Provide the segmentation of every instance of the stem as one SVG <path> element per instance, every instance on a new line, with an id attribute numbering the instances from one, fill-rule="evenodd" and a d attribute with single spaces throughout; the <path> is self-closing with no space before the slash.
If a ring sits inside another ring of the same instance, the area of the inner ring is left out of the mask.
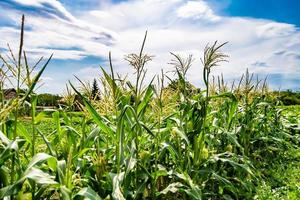
<path id="1" fill-rule="evenodd" d="M 19 107 L 19 103 L 20 87 L 20 81 L 21 67 L 21 63 L 23 44 L 24 28 L 24 24 L 25 18 L 23 14 L 22 18 L 21 27 L 20 44 L 19 49 L 19 53 L 17 69 L 17 92 L 16 90 L 17 95 L 16 100 L 17 100 L 17 104 L 15 110 L 14 116 L 15 118 L 14 131 L 13 136 L 13 140 L 15 140 L 17 136 L 17 127 L 19 111 L 18 112 Z M 12 184 L 14 183 L 15 173 L 15 161 L 16 157 L 14 155 L 12 158 L 11 181 L 11 185 Z M 11 199 L 14 199 L 14 197 L 15 196 L 11 195 Z"/>
<path id="2" fill-rule="evenodd" d="M 35 149 L 36 133 L 35 121 L 35 117 L 36 111 L 35 113 L 36 105 L 36 101 L 35 103 L 36 99 L 35 98 L 37 97 L 33 96 L 32 98 L 33 98 L 31 102 L 31 110 L 32 118 L 31 116 L 32 130 L 32 147 L 31 151 L 32 149 L 31 155 L 32 153 L 32 158 L 35 154 Z"/>
<path id="3" fill-rule="evenodd" d="M 31 156 L 32 158 L 35 154 L 35 150 L 36 136 L 35 117 L 36 111 L 37 96 L 33 95 L 31 101 L 31 114 L 32 114 L 31 118 L 32 128 L 32 143 Z M 35 195 L 35 190 L 36 186 L 35 182 L 31 183 L 33 184 L 32 191 L 32 199 L 34 199 Z"/>

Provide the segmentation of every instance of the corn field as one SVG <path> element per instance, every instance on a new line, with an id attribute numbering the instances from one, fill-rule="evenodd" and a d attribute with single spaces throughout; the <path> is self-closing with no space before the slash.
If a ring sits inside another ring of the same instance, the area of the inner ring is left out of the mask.
<path id="1" fill-rule="evenodd" d="M 272 170 L 294 161 L 293 152 L 299 152 L 299 132 L 293 131 L 288 118 L 283 114 L 278 101 L 269 91 L 266 80 L 258 80 L 248 71 L 235 83 L 227 85 L 222 77 L 213 77 L 211 73 L 215 67 L 228 60 L 227 55 L 222 52 L 222 47 L 227 43 L 215 43 L 207 45 L 201 58 L 203 74 L 199 74 L 199 80 L 204 82 L 205 88 L 197 89 L 188 82 L 186 75 L 193 62 L 192 56 L 184 57 L 173 53 L 171 63 L 174 67 L 175 79 L 170 78 L 163 72 L 146 83 L 147 64 L 153 58 L 144 52 L 147 36 L 147 32 L 139 52 L 127 55 L 125 59 L 135 71 L 135 80 L 131 82 L 116 74 L 109 53 L 109 71 L 102 69 L 100 98 L 96 100 L 86 92 L 87 85 L 78 78 L 82 87 L 75 87 L 73 82 L 68 83 L 68 91 L 80 97 L 82 113 L 71 112 L 66 108 L 56 109 L 51 114 L 52 130 L 48 132 L 40 129 L 40 125 L 47 116 L 44 112 L 37 112 L 36 108 L 37 96 L 34 92 L 39 85 L 39 81 L 52 56 L 45 60 L 40 59 L 32 67 L 27 60 L 26 52 L 23 48 L 24 22 L 23 16 L 18 55 L 14 55 L 10 48 L 10 57 L 1 56 L 1 85 L 2 97 L 0 117 L 1 122 L 0 143 L 0 199 L 7 199 L 187 199 L 267 199 L 263 190 L 270 186 L 272 191 L 276 186 L 268 184 L 275 179 Z M 15 85 L 18 96 L 8 102 L 3 101 L 3 84 L 8 81 Z M 25 128 L 20 111 L 25 105 L 29 105 L 31 118 L 29 127 Z M 299 184 L 290 199 L 299 197 Z M 70 106 L 75 102 L 69 99 Z M 269 199 L 277 197 L 270 194 Z"/>

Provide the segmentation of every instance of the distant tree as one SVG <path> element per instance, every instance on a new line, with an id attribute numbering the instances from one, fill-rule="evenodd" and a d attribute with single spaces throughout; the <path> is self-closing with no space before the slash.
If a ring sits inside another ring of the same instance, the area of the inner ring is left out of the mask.
<path id="1" fill-rule="evenodd" d="M 95 78 L 93 81 L 92 90 L 91 94 L 93 99 L 98 100 L 99 100 L 100 95 L 99 90 L 98 84 Z"/>
<path id="2" fill-rule="evenodd" d="M 283 104 L 284 105 L 300 105 L 300 92 L 293 91 L 291 90 L 287 90 L 285 91 L 275 92 L 279 99 Z"/>
<path id="3" fill-rule="evenodd" d="M 169 89 L 173 90 L 174 91 L 182 89 L 183 85 L 181 85 L 181 81 L 180 83 L 179 79 L 174 79 L 176 80 L 173 80 L 168 84 L 166 88 Z M 185 81 L 185 85 L 188 96 L 189 95 L 200 92 L 200 89 L 196 88 L 194 85 L 187 81 Z"/>
<path id="4" fill-rule="evenodd" d="M 58 106 L 58 102 L 61 98 L 60 96 L 46 93 L 42 94 L 39 94 L 38 97 L 38 101 L 37 105 L 40 106 Z"/>

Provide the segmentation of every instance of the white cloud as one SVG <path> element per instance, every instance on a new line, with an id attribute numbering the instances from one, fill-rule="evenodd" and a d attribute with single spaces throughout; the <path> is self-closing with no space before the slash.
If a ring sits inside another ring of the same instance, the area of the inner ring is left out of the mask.
<path id="1" fill-rule="evenodd" d="M 41 48 L 36 49 L 32 48 L 32 49 L 26 51 L 27 55 L 32 59 L 34 60 L 38 60 L 39 58 L 44 56 L 47 55 L 51 55 L 53 52 L 53 59 L 64 59 L 79 60 L 85 57 L 86 55 L 84 51 L 68 50 L 48 49 L 50 48 L 45 49 Z"/>
<path id="2" fill-rule="evenodd" d="M 270 22 L 262 25 L 257 28 L 257 32 L 258 36 L 266 38 L 273 38 L 285 36 L 288 36 L 295 32 L 295 26 L 290 24 L 278 23 L 274 22 Z"/>
<path id="3" fill-rule="evenodd" d="M 60 13 L 64 16 L 70 20 L 72 20 L 76 21 L 76 18 L 71 15 L 63 6 L 58 0 L 13 0 L 13 1 L 22 5 L 31 6 L 33 6 L 38 7 L 42 9 L 46 7 L 51 7 L 55 10 Z"/>
<path id="4" fill-rule="evenodd" d="M 75 75 L 81 79 L 81 80 L 85 81 L 94 80 L 92 79 L 97 78 L 101 75 L 101 71 L 100 67 L 94 67 L 88 66 L 84 68 L 77 71 L 74 75 Z"/>
<path id="5" fill-rule="evenodd" d="M 38 53 L 37 50 L 40 49 L 39 55 L 43 53 L 48 49 L 58 53 L 55 57 L 58 59 L 79 59 L 89 55 L 98 56 L 102 56 L 107 55 L 107 51 L 110 49 L 109 45 L 114 43 L 114 38 L 116 34 L 112 31 L 104 28 L 100 26 L 91 24 L 87 21 L 83 21 L 74 17 L 63 7 L 59 1 L 53 0 L 26 0 L 28 1 L 15 0 L 15 1 L 27 6 L 39 7 L 39 13 L 47 12 L 52 17 L 41 15 L 38 13 L 26 13 L 25 27 L 30 30 L 25 31 L 25 49 L 29 49 Z M 1 38 L 0 39 L 0 47 L 5 47 L 8 41 L 14 49 L 17 49 L 19 40 L 17 40 L 19 32 L 18 28 L 0 27 Z M 18 24 L 22 11 L 18 10 L 11 10 L 2 18 L 11 20 Z M 53 9 L 48 9 L 50 4 Z M 52 50 L 54 49 L 66 49 L 64 50 Z"/>
<path id="6" fill-rule="evenodd" d="M 39 16 L 35 14 L 27 14 L 26 25 L 32 28 L 25 33 L 26 41 L 26 49 L 32 49 L 32 55 L 40 55 L 55 52 L 54 57 L 58 59 L 81 59 L 89 55 L 107 58 L 108 51 L 112 51 L 115 70 L 122 74 L 131 74 L 132 70 L 123 59 L 125 54 L 139 51 L 145 31 L 148 30 L 148 37 L 146 42 L 145 51 L 155 56 L 153 61 L 148 65 L 149 79 L 160 71 L 161 67 L 166 71 L 171 71 L 172 67 L 167 64 L 171 58 L 169 51 L 181 53 L 187 52 L 194 54 L 195 62 L 188 75 L 194 84 L 200 85 L 202 82 L 200 57 L 202 56 L 202 51 L 206 44 L 215 40 L 222 42 L 228 41 L 230 43 L 224 47 L 224 51 L 230 55 L 229 62 L 215 69 L 214 74 L 223 73 L 225 78 L 229 79 L 238 78 L 248 67 L 250 71 L 262 74 L 280 74 L 282 78 L 288 80 L 291 76 L 300 78 L 300 59 L 298 53 L 300 49 L 300 32 L 294 25 L 267 20 L 238 17 L 228 17 L 218 16 L 206 1 L 200 0 L 195 1 L 173 0 L 136 0 L 126 1 L 116 4 L 106 1 L 99 7 L 84 13 L 80 16 L 75 17 L 65 9 L 59 1 L 51 0 L 29 0 L 25 1 L 14 0 L 27 5 L 36 6 L 48 13 L 46 5 L 50 5 L 58 11 L 51 13 L 52 17 Z M 15 41 L 18 32 L 14 28 L 0 27 L 0 47 L 4 47 L 7 41 Z M 78 69 L 69 72 L 85 79 L 95 77 L 99 69 L 87 66 L 83 69 Z M 7 16 L 13 21 L 20 12 L 12 9 Z M 263 65 L 254 65 L 254 63 L 266 63 Z M 291 88 L 295 86 L 290 83 Z"/>
<path id="7" fill-rule="evenodd" d="M 186 4 L 177 9 L 177 15 L 182 18 L 204 19 L 206 20 L 215 21 L 219 20 L 220 18 L 213 13 L 213 11 L 208 5 L 205 1 L 188 1 Z"/>

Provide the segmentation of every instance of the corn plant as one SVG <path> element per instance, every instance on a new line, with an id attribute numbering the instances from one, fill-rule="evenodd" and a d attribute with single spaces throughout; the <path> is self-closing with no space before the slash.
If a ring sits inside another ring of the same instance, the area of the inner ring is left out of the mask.
<path id="1" fill-rule="evenodd" d="M 90 85 L 75 77 L 82 87 L 76 87 L 70 82 L 67 86 L 67 93 L 61 102 L 67 105 L 56 109 L 50 115 L 36 110 L 38 96 L 34 92 L 41 76 L 52 56 L 46 61 L 37 74 L 33 75 L 33 70 L 37 69 L 42 60 L 31 66 L 23 47 L 24 17 L 22 21 L 19 53 L 16 57 L 9 46 L 9 57 L 0 56 L 2 63 L 0 81 L 1 90 L 0 173 L 0 198 L 7 199 L 186 199 L 251 199 L 255 196 L 259 198 L 265 197 L 260 188 L 270 189 L 266 185 L 276 178 L 271 172 L 277 166 L 285 162 L 289 152 L 298 150 L 297 139 L 290 130 L 288 119 L 284 118 L 282 109 L 278 109 L 277 103 L 268 91 L 266 80 L 259 80 L 247 71 L 239 81 L 228 84 L 223 76 L 212 77 L 211 73 L 214 68 L 227 60 L 228 56 L 220 50 L 226 43 L 207 45 L 202 56 L 202 74 L 198 77 L 204 82 L 205 88 L 200 90 L 188 82 L 187 73 L 193 63 L 194 58 L 191 54 L 187 58 L 171 53 L 172 58 L 170 64 L 174 66 L 176 78 L 172 79 L 163 70 L 159 76 L 150 77 L 151 82 L 147 82 L 147 63 L 154 59 L 145 52 L 147 31 L 144 37 L 140 51 L 125 56 L 125 60 L 135 71 L 135 79 L 132 83 L 127 78 L 115 73 L 112 61 L 112 52 L 108 56 L 108 72 L 104 67 L 98 68 L 101 73 L 99 98 L 92 98 Z M 18 94 L 16 98 L 5 103 L 3 89 L 6 84 L 14 85 Z M 20 110 L 26 104 L 30 104 L 31 116 L 27 128 Z M 80 111 L 74 112 L 75 101 L 79 105 Z M 46 129 L 40 125 L 51 122 Z"/>

